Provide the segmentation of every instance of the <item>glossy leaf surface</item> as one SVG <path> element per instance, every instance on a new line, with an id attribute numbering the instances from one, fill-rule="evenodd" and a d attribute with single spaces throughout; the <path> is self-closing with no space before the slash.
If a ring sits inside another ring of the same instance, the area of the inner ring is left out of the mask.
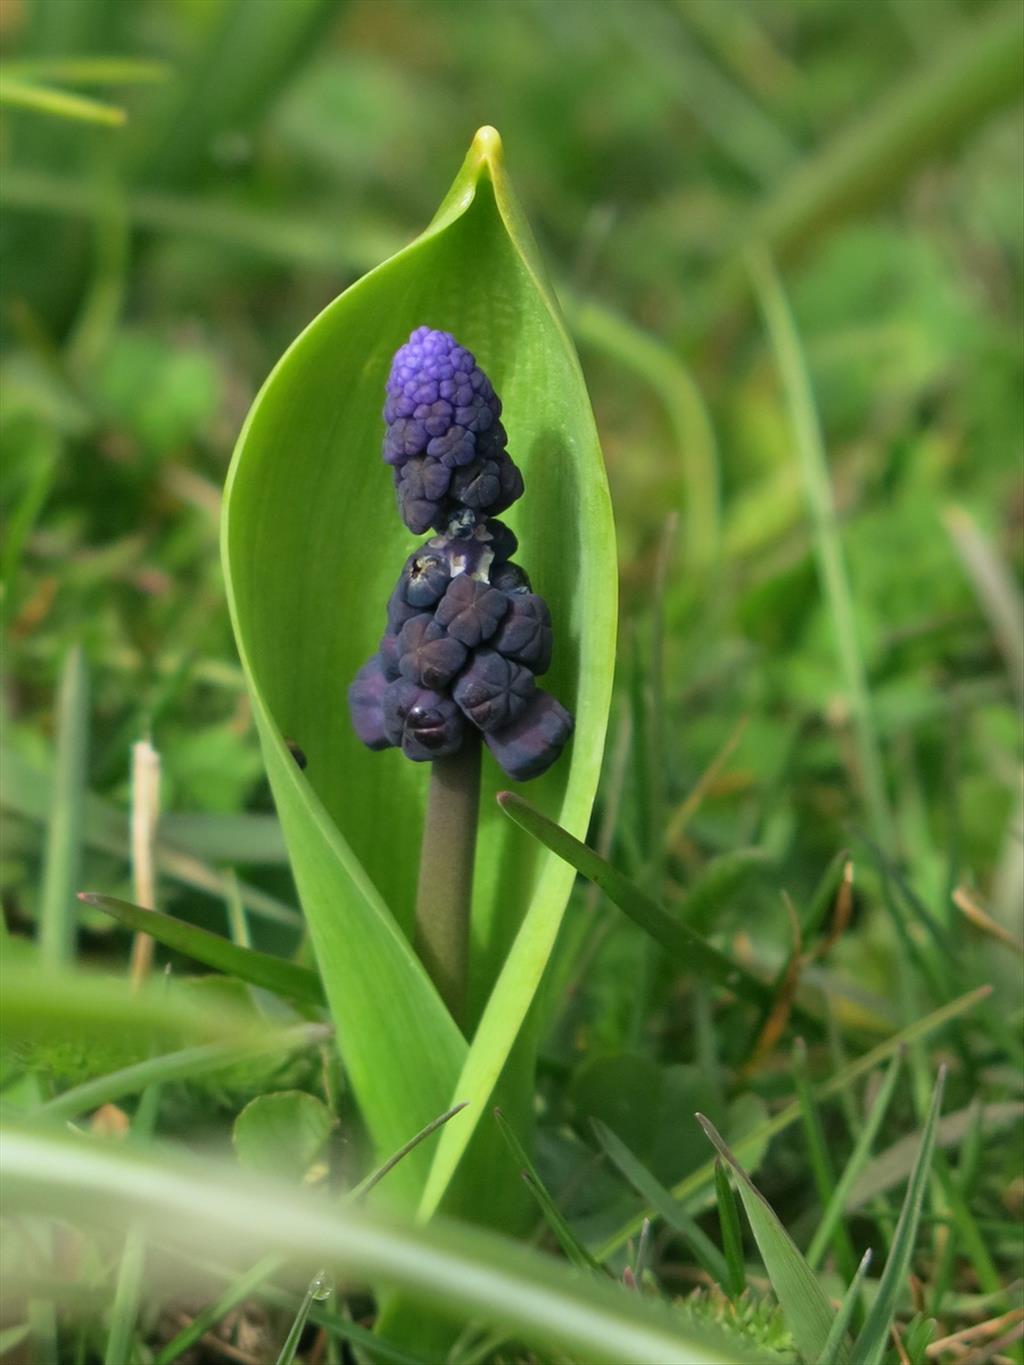
<path id="1" fill-rule="evenodd" d="M 480 1021 L 470 1050 L 408 945 L 427 772 L 395 752 L 370 753 L 357 742 L 349 723 L 344 693 L 357 668 L 374 650 L 384 623 L 384 606 L 405 557 L 416 543 L 397 518 L 389 471 L 380 459 L 382 393 L 392 353 L 422 323 L 451 331 L 475 353 L 502 396 L 511 452 L 524 473 L 527 493 L 507 517 L 522 545 L 518 557 L 551 607 L 556 633 L 555 662 L 544 683 L 576 714 L 576 737 L 567 755 L 530 789 L 535 802 L 571 831 L 584 833 L 599 772 L 610 693 L 616 605 L 614 539 L 604 470 L 579 366 L 503 169 L 499 136 L 484 128 L 431 226 L 414 243 L 348 289 L 313 322 L 282 358 L 253 405 L 237 448 L 226 494 L 223 553 L 233 620 L 282 825 L 350 1079 L 379 1148 L 388 1151 L 455 1099 L 471 1102 L 468 1120 L 443 1134 L 425 1207 L 439 1203 L 517 1037 L 551 949 L 572 880 L 572 870 L 503 820 L 493 801 L 499 772 L 486 763 L 476 870 L 470 986 L 470 1018 Z M 422 1190 L 428 1156 L 423 1150 L 404 1163 L 395 1184 L 406 1201 Z M 284 739 L 297 741 L 309 760 L 304 773 L 294 763 Z"/>

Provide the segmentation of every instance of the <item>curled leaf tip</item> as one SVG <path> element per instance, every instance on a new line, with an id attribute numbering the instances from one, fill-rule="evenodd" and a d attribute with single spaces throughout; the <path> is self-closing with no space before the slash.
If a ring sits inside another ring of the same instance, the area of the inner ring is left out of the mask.
<path id="1" fill-rule="evenodd" d="M 484 125 L 477 130 L 473 140 L 472 148 L 482 162 L 492 163 L 500 162 L 503 154 L 503 146 L 501 136 L 497 129 L 490 125 Z"/>

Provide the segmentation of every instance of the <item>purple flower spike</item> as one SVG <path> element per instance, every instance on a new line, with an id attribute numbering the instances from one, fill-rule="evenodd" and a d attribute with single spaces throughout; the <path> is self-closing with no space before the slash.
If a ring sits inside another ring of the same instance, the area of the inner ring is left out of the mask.
<path id="1" fill-rule="evenodd" d="M 453 689 L 453 698 L 467 717 L 484 733 L 502 729 L 517 719 L 530 700 L 535 689 L 533 677 L 529 670 L 503 657 L 492 649 L 480 648 L 475 651 L 471 662 L 457 680 Z"/>
<path id="2" fill-rule="evenodd" d="M 523 495 L 523 477 L 508 452 L 500 399 L 472 354 L 448 333 L 425 327 L 418 327 L 395 355 L 387 385 L 383 455 L 392 468 L 399 513 L 414 535 L 437 532 L 409 556 L 387 604 L 387 625 L 376 655 L 360 671 L 348 694 L 357 737 L 372 748 L 398 747 L 414 762 L 442 758 L 459 751 L 468 723 L 484 734 L 491 752 L 511 779 L 522 781 L 546 771 L 572 733 L 573 719 L 554 698 L 536 688 L 534 677 L 549 668 L 553 639 L 550 613 L 523 569 L 510 561 L 519 546 L 514 532 L 495 517 Z"/>
<path id="3" fill-rule="evenodd" d="M 381 750 L 392 746 L 386 730 L 383 709 L 383 699 L 388 683 L 380 657 L 376 655 L 361 667 L 349 688 L 348 699 L 353 726 L 359 739 L 372 750 Z"/>
<path id="4" fill-rule="evenodd" d="M 424 613 L 413 618 L 403 626 L 398 638 L 399 669 L 402 677 L 431 689 L 445 689 L 465 663 L 467 651 L 464 644 L 448 635 L 442 626 L 430 614 Z"/>
<path id="5" fill-rule="evenodd" d="M 400 679 L 388 685 L 383 698 L 383 720 L 388 743 L 401 747 L 405 756 L 415 761 L 427 761 L 448 756 L 458 751 L 464 735 L 464 721 L 453 700 L 443 692 L 421 687 L 405 679 Z"/>
<path id="6" fill-rule="evenodd" d="M 541 775 L 555 762 L 572 732 L 574 724 L 571 716 L 554 697 L 540 689 L 536 689 L 531 700 L 512 724 L 498 731 L 485 734 L 485 741 L 492 754 L 511 779 L 518 781 L 526 781 Z"/>
<path id="7" fill-rule="evenodd" d="M 435 621 L 447 630 L 448 634 L 469 648 L 474 648 L 492 635 L 509 605 L 507 597 L 487 584 L 462 573 L 452 580 L 435 613 Z"/>

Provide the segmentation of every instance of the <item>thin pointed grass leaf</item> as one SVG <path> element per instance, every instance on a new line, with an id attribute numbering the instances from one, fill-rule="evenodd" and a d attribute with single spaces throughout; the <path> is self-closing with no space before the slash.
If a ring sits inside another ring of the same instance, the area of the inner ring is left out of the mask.
<path id="1" fill-rule="evenodd" d="M 603 1150 L 624 1177 L 666 1223 L 683 1238 L 702 1267 L 719 1286 L 724 1288 L 730 1283 L 730 1273 L 726 1259 L 695 1221 L 678 1205 L 669 1192 L 610 1128 L 598 1119 L 592 1118 L 591 1126 Z"/>
<path id="2" fill-rule="evenodd" d="M 42 959 L 52 965 L 61 965 L 74 956 L 76 937 L 74 894 L 81 858 L 89 724 L 88 669 L 81 645 L 71 647 L 61 670 L 57 704 L 56 764 L 48 816 L 47 838 L 39 915 L 39 943 Z"/>
<path id="3" fill-rule="evenodd" d="M 151 911 L 123 900 L 95 893 L 79 893 L 79 900 L 98 909 L 132 930 L 146 933 L 166 946 L 183 953 L 206 966 L 282 996 L 311 1005 L 324 1005 L 325 997 L 321 981 L 315 972 L 275 956 L 242 947 L 221 936 L 158 911 Z"/>
<path id="4" fill-rule="evenodd" d="M 421 323 L 451 331 L 476 353 L 502 397 L 511 446 L 529 492 L 509 517 L 536 586 L 550 604 L 558 639 L 549 688 L 576 714 L 576 737 L 566 758 L 531 787 L 541 805 L 578 834 L 586 828 L 598 778 L 611 688 L 616 607 L 616 558 L 606 479 L 579 366 L 503 168 L 498 135 L 482 129 L 436 218 L 417 240 L 352 286 L 313 321 L 283 357 L 258 395 L 239 438 L 225 495 L 222 551 L 232 618 L 282 826 L 352 1086 L 379 1151 L 388 1151 L 458 1097 L 472 1105 L 467 1121 L 444 1130 L 420 1209 L 429 1215 L 442 1198 L 519 1034 L 552 947 L 572 883 L 572 871 L 522 838 L 484 797 L 476 865 L 469 1011 L 480 1018 L 470 1050 L 409 945 L 427 772 L 397 752 L 370 753 L 359 744 L 344 714 L 344 690 L 377 641 L 394 575 L 413 544 L 395 512 L 390 476 L 379 455 L 384 384 L 392 351 Z M 398 1171 L 401 1199 L 410 1203 L 422 1190 L 430 1154 L 420 1148 Z M 300 773 L 285 745 L 287 735 L 305 751 L 309 767 Z M 488 762 L 483 785 L 493 795 L 496 775 Z"/>
<path id="5" fill-rule="evenodd" d="M 848 1355 L 848 1346 L 847 1333 L 857 1305 L 872 1258 L 872 1252 L 870 1248 L 865 1251 L 855 1275 L 845 1294 L 831 1326 L 822 1351 L 821 1365 L 841 1365 L 844 1351 Z"/>
<path id="6" fill-rule="evenodd" d="M 815 1089 L 814 1096 L 818 1103 L 844 1093 L 857 1081 L 893 1057 L 897 1052 L 934 1033 L 952 1020 L 972 1009 L 991 995 L 992 987 L 985 985 L 968 992 L 908 1025 L 866 1053 L 840 1067 L 830 1078 Z M 803 1112 L 799 1102 L 793 1101 L 733 1144 L 734 1153 L 739 1156 L 762 1150 L 765 1144 L 799 1120 Z M 675 1185 L 670 1192 L 680 1203 L 699 1198 L 714 1181 L 714 1158 Z M 641 1211 L 609 1236 L 594 1253 L 597 1259 L 603 1261 L 638 1232 L 647 1211 Z"/>
<path id="7" fill-rule="evenodd" d="M 170 1365 L 239 1304 L 258 1290 L 283 1266 L 285 1260 L 277 1255 L 270 1255 L 263 1258 L 240 1276 L 223 1292 L 217 1300 L 199 1313 L 158 1354 L 153 1365 Z M 417 1146 L 464 1108 L 460 1103 L 434 1119 L 361 1181 L 345 1194 L 341 1203 L 355 1205 Z M 368 1340 L 372 1340 L 375 1350 L 383 1359 L 396 1360 L 402 1365 L 424 1365 L 420 1360 L 382 1342 L 379 1336 L 366 1334 Z M 357 1334 L 353 1339 L 361 1340 Z"/>
<path id="8" fill-rule="evenodd" d="M 737 1299 L 746 1289 L 746 1272 L 742 1244 L 742 1234 L 736 1197 L 724 1166 L 720 1160 L 715 1161 L 715 1190 L 725 1258 L 729 1271 L 727 1285 L 729 1294 Z"/>
<path id="9" fill-rule="evenodd" d="M 696 971 L 733 991 L 739 996 L 764 1008 L 772 1006 L 772 994 L 768 985 L 708 943 L 684 923 L 672 916 L 593 850 L 544 815 L 525 799 L 511 792 L 499 793 L 498 801 L 503 811 L 537 840 L 601 888 L 613 903 L 692 972 Z"/>
<path id="10" fill-rule="evenodd" d="M 893 1095 L 903 1056 L 897 1052 L 890 1065 L 852 1152 L 835 1186 L 807 1252 L 807 1259 L 812 1268 L 817 1270 L 834 1231 L 845 1213 L 849 1196 L 870 1155 L 872 1147 Z"/>
<path id="11" fill-rule="evenodd" d="M 386 1283 L 424 1304 L 506 1329 L 530 1346 L 552 1348 L 610 1365 L 627 1360 L 636 1365 L 731 1365 L 764 1359 L 708 1327 L 697 1327 L 679 1316 L 669 1305 L 628 1294 L 614 1284 L 584 1277 L 571 1267 L 511 1241 L 438 1218 L 429 1229 L 348 1209 L 325 1208 L 322 1199 L 254 1178 L 212 1159 L 158 1156 L 70 1134 L 29 1132 L 9 1127 L 2 1132 L 0 1163 L 8 1211 L 45 1214 L 66 1220 L 100 1220 L 106 1229 L 133 1220 L 165 1244 L 194 1250 L 198 1240 L 207 1255 L 234 1257 L 264 1251 L 328 1266 L 355 1280 Z"/>
<path id="12" fill-rule="evenodd" d="M 879 1365 L 882 1360 L 899 1297 L 906 1283 L 934 1152 L 936 1131 L 945 1085 L 946 1069 L 941 1067 L 936 1081 L 915 1164 L 912 1171 L 885 1267 L 880 1279 L 877 1294 L 853 1349 L 853 1365 Z"/>
<path id="13" fill-rule="evenodd" d="M 772 1286 L 801 1355 L 808 1361 L 819 1361 L 835 1315 L 820 1283 L 770 1205 L 753 1183 L 716 1129 L 705 1116 L 697 1114 L 698 1122 L 721 1157 L 732 1169 L 738 1181 L 740 1196 Z M 843 1352 L 840 1356 L 841 1365 L 848 1357 Z"/>
<path id="14" fill-rule="evenodd" d="M 532 1161 L 509 1123 L 500 1110 L 495 1109 L 494 1117 L 499 1129 L 547 1223 L 569 1261 L 585 1272 L 603 1275 L 602 1268 L 576 1236 L 543 1183 Z"/>

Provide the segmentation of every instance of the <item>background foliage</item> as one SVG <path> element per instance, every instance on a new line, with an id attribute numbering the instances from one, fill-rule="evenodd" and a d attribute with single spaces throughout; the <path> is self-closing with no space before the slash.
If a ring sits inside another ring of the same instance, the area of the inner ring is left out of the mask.
<path id="1" fill-rule="evenodd" d="M 216 547 L 220 492 L 233 442 L 257 387 L 293 336 L 343 288 L 423 229 L 477 125 L 495 124 L 584 361 L 617 509 L 623 630 L 611 735 L 591 841 L 639 888 L 779 986 L 779 1007 L 765 1018 L 696 980 L 593 887 L 578 883 L 546 985 L 537 1163 L 574 1233 L 622 1271 L 622 1231 L 651 1192 L 607 1157 L 588 1120 L 601 1119 L 663 1187 L 692 1181 L 712 1152 L 691 1114 L 700 1109 L 734 1142 L 801 1103 L 784 1135 L 739 1153 L 804 1251 L 876 1097 L 845 1082 L 819 1110 L 806 1096 L 872 1047 L 984 982 L 996 993 L 910 1049 L 904 1073 L 820 1264 L 836 1301 L 868 1244 L 885 1259 L 940 1058 L 949 1064 L 943 1124 L 914 1264 L 916 1288 L 898 1299 L 907 1352 L 926 1349 L 914 1312 L 938 1318 L 932 1339 L 1012 1311 L 1020 1258 L 1020 958 L 1022 871 L 1022 250 L 1020 24 L 1018 0 L 403 0 L 12 0 L 0 10 L 4 296 L 0 447 L 4 495 L 3 904 L 13 937 L 40 936 L 51 965 L 71 955 L 121 971 L 129 938 L 98 908 L 73 913 L 69 893 L 84 884 L 131 900 L 127 816 L 131 743 L 149 733 L 162 759 L 161 909 L 310 966 L 230 631 Z M 358 1122 L 341 1078 L 307 1047 L 167 1080 L 154 1121 L 163 1137 L 229 1151 L 232 1120 L 263 1091 L 303 1090 L 329 1105 L 333 1171 L 366 1172 Z M 115 1022 L 104 1057 L 33 1035 L 30 1074 L 42 1100 L 131 1060 Z M 794 1324 L 775 1318 L 749 1237 L 752 1289 L 740 1308 L 703 1291 L 686 1308 L 694 1319 L 726 1319 L 748 1340 L 792 1353 Z M 679 1229 L 661 1223 L 646 1260 L 665 1293 L 690 1294 L 703 1264 Z M 83 1340 L 102 1357 L 113 1266 L 108 1248 L 84 1266 Z M 284 1336 L 273 1306 L 245 1341 L 259 1360 Z M 24 1107 L 25 1051 L 6 1064 L 11 1104 Z M 718 1243 L 702 1185 L 691 1184 L 690 1210 Z M 844 849 L 853 867 L 853 894 L 832 904 Z M 791 1019 L 800 921 L 804 1018 Z M 1012 1322 L 984 1338 L 1013 1359 Z M 174 1334 L 153 1310 L 139 1340 Z M 214 1046 L 198 1025 L 175 1045 Z M 138 1122 L 136 1091 L 112 1097 Z"/>

